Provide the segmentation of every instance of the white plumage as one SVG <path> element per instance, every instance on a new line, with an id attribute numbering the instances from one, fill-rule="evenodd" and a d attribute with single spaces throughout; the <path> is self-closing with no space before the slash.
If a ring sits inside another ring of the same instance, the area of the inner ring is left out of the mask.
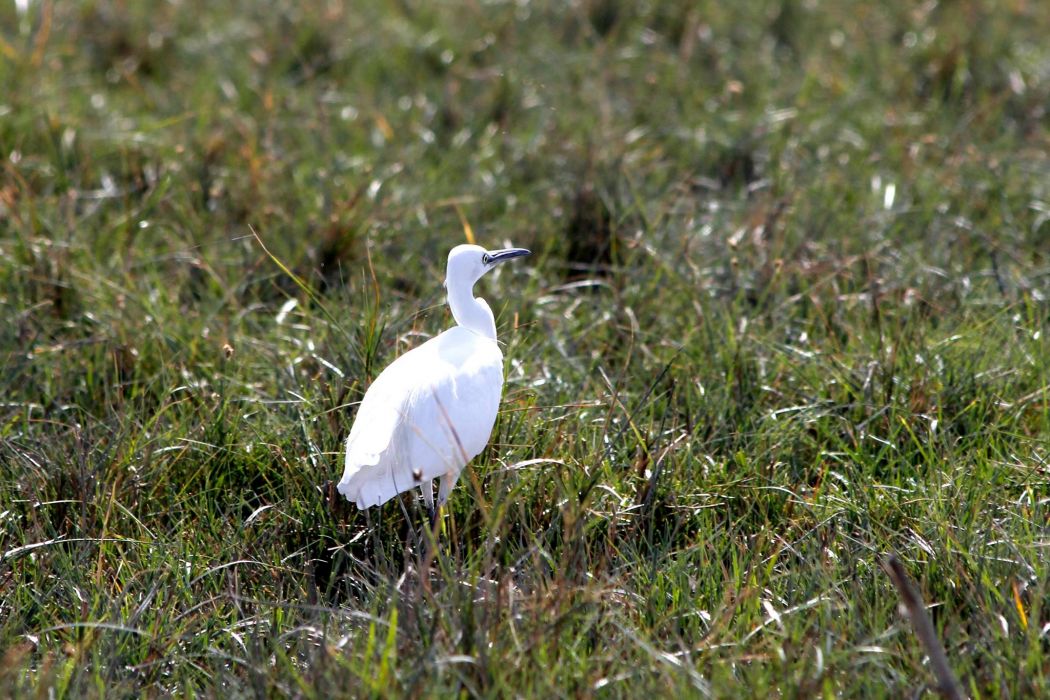
<path id="1" fill-rule="evenodd" d="M 484 300 L 473 298 L 472 287 L 483 274 L 501 262 L 530 253 L 523 249 L 487 251 L 478 246 L 460 245 L 450 251 L 446 276 L 449 305 L 458 324 L 396 359 L 373 381 L 360 405 L 346 444 L 345 470 L 337 489 L 361 509 L 382 504 L 401 493 L 419 485 L 433 518 L 433 480 L 441 478 L 438 506 L 443 505 L 465 465 L 485 448 L 495 422 L 503 385 L 503 357 L 496 340 L 494 317 Z"/>

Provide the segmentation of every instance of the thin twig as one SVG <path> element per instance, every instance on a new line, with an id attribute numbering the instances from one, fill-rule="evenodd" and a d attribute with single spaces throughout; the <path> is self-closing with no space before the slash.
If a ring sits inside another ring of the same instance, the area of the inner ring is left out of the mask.
<path id="1" fill-rule="evenodd" d="M 882 560 L 882 565 L 899 593 L 904 608 L 911 622 L 915 632 L 925 649 L 938 682 L 938 691 L 948 700 L 963 700 L 964 696 L 961 687 L 949 665 L 945 650 L 936 634 L 932 621 L 927 613 L 924 603 L 915 585 L 908 576 L 897 556 L 891 553 Z"/>

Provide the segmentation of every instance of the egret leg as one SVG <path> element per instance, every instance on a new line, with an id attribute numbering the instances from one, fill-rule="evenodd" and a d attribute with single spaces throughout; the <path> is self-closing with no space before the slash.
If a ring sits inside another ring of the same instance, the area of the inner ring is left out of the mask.
<path id="1" fill-rule="evenodd" d="M 460 471 L 453 472 L 451 471 L 441 477 L 437 505 L 438 509 L 445 505 L 452 489 L 458 481 Z"/>
<path id="2" fill-rule="evenodd" d="M 435 518 L 435 508 L 433 490 L 433 482 L 431 479 L 420 484 L 420 488 L 426 507 L 429 518 L 433 522 Z"/>

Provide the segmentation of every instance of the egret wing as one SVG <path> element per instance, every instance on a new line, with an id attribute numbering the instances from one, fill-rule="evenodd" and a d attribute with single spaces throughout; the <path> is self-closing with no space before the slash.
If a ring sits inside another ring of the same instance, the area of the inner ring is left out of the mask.
<path id="1" fill-rule="evenodd" d="M 417 386 L 405 425 L 404 443 L 409 449 L 408 460 L 422 472 L 422 478 L 428 480 L 459 471 L 483 450 L 489 439 L 497 415 L 502 388 L 502 355 L 495 341 L 480 336 L 461 327 L 456 327 L 439 336 L 437 361 L 429 366 L 430 380 Z"/>
<path id="2" fill-rule="evenodd" d="M 383 503 L 399 493 L 448 473 L 457 474 L 467 462 L 483 450 L 489 438 L 497 414 L 502 385 L 502 355 L 495 341 L 456 326 L 402 356 L 383 371 L 366 393 L 347 441 L 345 471 L 338 490 L 362 508 Z"/>
<path id="3" fill-rule="evenodd" d="M 389 500 L 386 488 L 380 488 L 378 476 L 388 470 L 396 449 L 398 432 L 411 400 L 413 387 L 410 382 L 411 377 L 416 376 L 420 363 L 416 357 L 426 344 L 399 357 L 381 372 L 368 389 L 358 409 L 346 443 L 344 474 L 338 486 L 339 491 L 363 508 Z"/>
<path id="4" fill-rule="evenodd" d="M 398 425 L 405 411 L 413 388 L 408 380 L 414 375 L 416 366 L 420 364 L 412 354 L 422 348 L 416 348 L 398 358 L 377 377 L 367 391 L 358 409 L 346 443 L 348 464 L 363 466 L 378 464 L 384 452 L 388 450 L 392 442 Z"/>

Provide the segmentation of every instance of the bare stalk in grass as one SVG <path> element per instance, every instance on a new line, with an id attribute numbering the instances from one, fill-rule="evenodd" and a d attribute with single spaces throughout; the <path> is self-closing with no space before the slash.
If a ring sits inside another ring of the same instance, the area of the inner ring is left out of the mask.
<path id="1" fill-rule="evenodd" d="M 938 691 L 948 700 L 963 700 L 964 694 L 949 664 L 944 648 L 936 634 L 932 621 L 927 612 L 923 601 L 915 585 L 908 576 L 897 556 L 891 553 L 881 563 L 898 591 L 904 608 L 917 636 L 925 649 L 938 682 Z"/>

